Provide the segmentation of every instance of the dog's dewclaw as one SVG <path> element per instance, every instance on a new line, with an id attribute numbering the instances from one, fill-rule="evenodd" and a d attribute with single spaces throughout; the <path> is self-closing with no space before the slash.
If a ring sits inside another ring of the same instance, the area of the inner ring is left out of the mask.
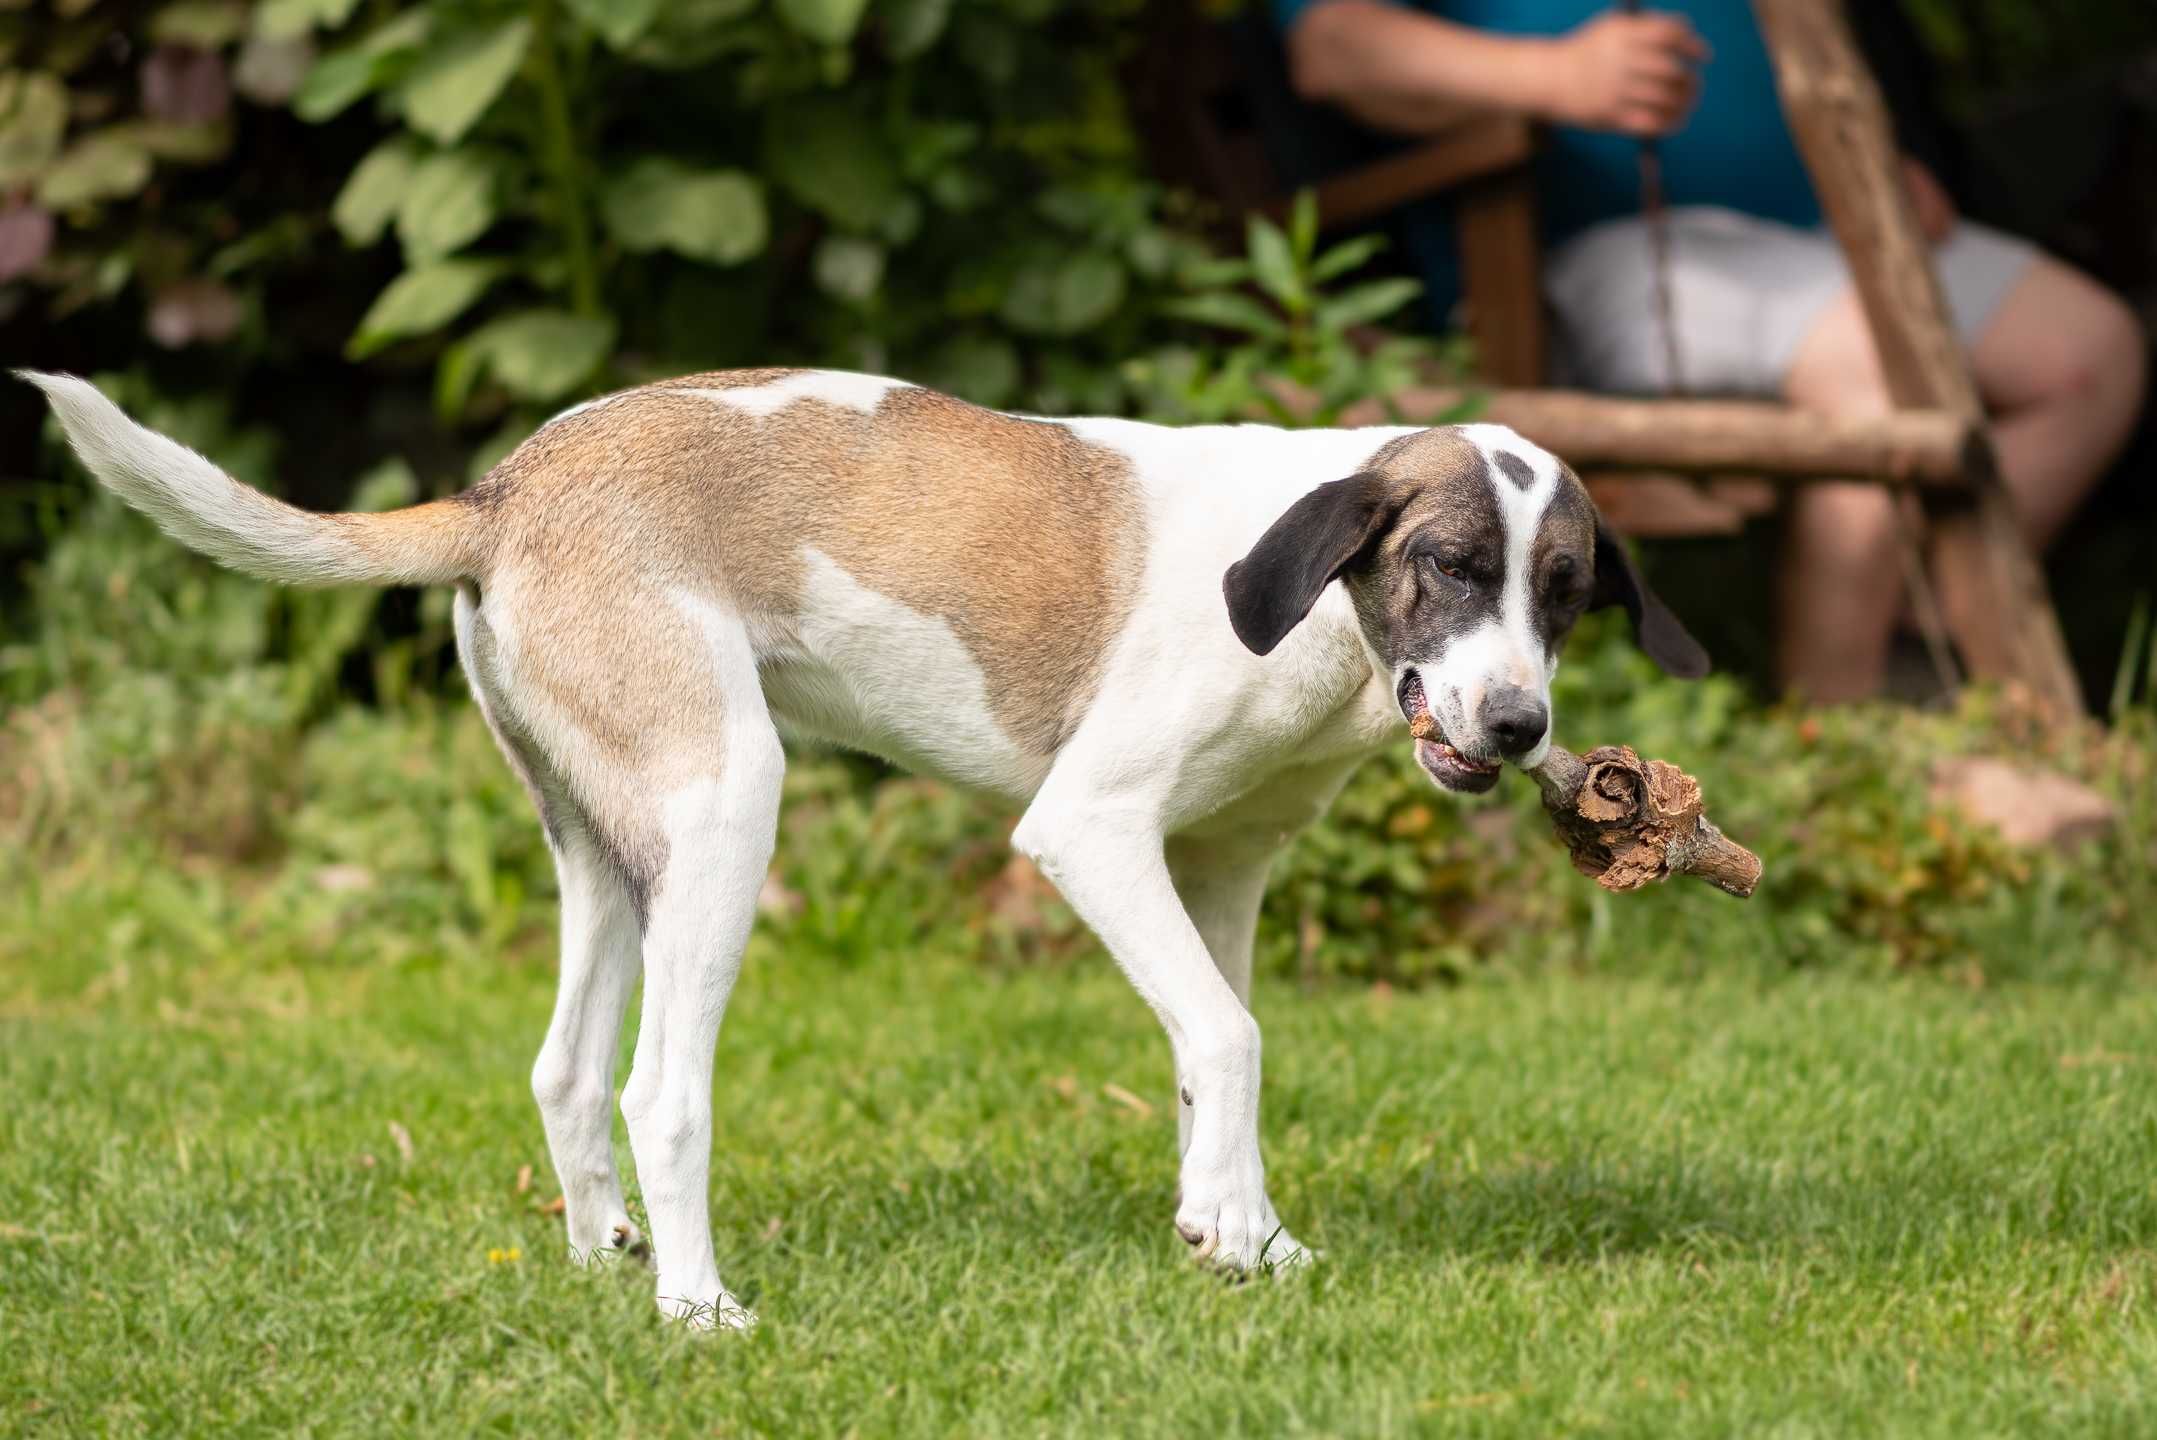
<path id="1" fill-rule="evenodd" d="M 1553 745 L 1546 760 L 1531 772 L 1543 793 L 1544 805 L 1576 868 L 1611 892 L 1631 891 L 1672 874 L 1691 874 L 1738 898 L 1750 898 L 1762 875 L 1762 861 L 1751 851 L 1724 836 L 1702 812 L 1700 786 L 1694 778 L 1662 760 L 1641 760 L 1630 747 L 1600 747 L 1581 757 Z"/>

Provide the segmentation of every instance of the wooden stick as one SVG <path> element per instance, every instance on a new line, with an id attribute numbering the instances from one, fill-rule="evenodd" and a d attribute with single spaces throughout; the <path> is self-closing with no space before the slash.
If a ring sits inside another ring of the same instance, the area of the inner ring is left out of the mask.
<path id="1" fill-rule="evenodd" d="M 1763 875 L 1763 864 L 1756 854 L 1726 837 L 1702 812 L 1700 786 L 1694 778 L 1664 761 L 1640 759 L 1629 747 L 1600 747 L 1581 757 L 1554 745 L 1544 763 L 1531 772 L 1543 794 L 1544 804 L 1577 869 L 1611 892 L 1631 891 L 1672 874 L 1691 874 L 1740 899 L 1750 898 Z"/>
<path id="2" fill-rule="evenodd" d="M 1566 844 L 1575 868 L 1611 892 L 1629 892 L 1673 874 L 1693 875 L 1740 899 L 1751 898 L 1765 867 L 1757 855 L 1725 836 L 1702 812 L 1701 788 L 1694 778 L 1664 761 L 1642 759 L 1629 747 L 1600 747 L 1581 757 L 1553 744 L 1544 762 L 1529 772 L 1536 781 L 1559 838 Z M 1426 711 L 1410 725 L 1417 739 L 1443 741 L 1435 721 Z"/>

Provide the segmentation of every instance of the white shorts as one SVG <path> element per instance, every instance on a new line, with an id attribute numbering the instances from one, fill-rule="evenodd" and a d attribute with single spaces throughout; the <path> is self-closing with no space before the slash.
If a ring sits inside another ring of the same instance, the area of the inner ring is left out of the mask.
<path id="1" fill-rule="evenodd" d="M 1799 228 L 1715 207 L 1678 207 L 1667 211 L 1674 318 L 1685 387 L 1691 393 L 1760 396 L 1777 394 L 1797 350 L 1827 308 L 1851 283 L 1836 241 L 1828 230 Z M 1638 216 L 1595 225 L 1557 248 L 1546 265 L 1546 291 L 1557 315 L 1556 362 L 1561 383 L 1602 391 L 1655 395 L 1666 390 L 1664 339 L 1655 299 L 1648 225 Z M 2024 240 L 1964 220 L 1935 251 L 1935 260 L 1955 325 L 1966 346 L 1971 344 L 2038 251 Z"/>

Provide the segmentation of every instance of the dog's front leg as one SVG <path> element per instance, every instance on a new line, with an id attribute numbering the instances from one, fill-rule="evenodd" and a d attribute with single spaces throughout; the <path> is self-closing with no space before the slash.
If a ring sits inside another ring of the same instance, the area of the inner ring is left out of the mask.
<path id="1" fill-rule="evenodd" d="M 1171 836 L 1166 845 L 1167 861 L 1180 903 L 1201 937 L 1216 967 L 1242 1006 L 1250 1007 L 1254 936 L 1260 907 L 1274 850 L 1264 846 L 1239 846 L 1210 840 Z M 1193 1130 L 1194 1112 L 1180 1087 L 1174 1101 L 1179 1124 L 1179 1157 L 1189 1152 Z"/>
<path id="2" fill-rule="evenodd" d="M 1165 855 L 1162 827 L 1145 812 L 1103 807 L 1082 796 L 1059 796 L 1046 787 L 1014 833 L 1013 844 L 1035 861 L 1100 938 L 1160 1019 L 1171 1041 L 1179 1086 L 1189 1102 L 1192 1128 L 1182 1163 L 1176 1230 L 1206 1261 L 1236 1271 L 1303 1262 L 1309 1255 L 1281 1224 L 1267 1195 L 1258 1140 L 1260 1045 L 1258 1025 L 1220 970 L 1178 896 Z"/>

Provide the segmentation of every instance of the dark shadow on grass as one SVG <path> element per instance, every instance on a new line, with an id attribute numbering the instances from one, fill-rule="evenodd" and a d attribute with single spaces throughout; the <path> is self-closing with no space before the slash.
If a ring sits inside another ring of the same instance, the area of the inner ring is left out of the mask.
<path id="1" fill-rule="evenodd" d="M 1522 1160 L 1474 1175 L 1434 1165 L 1413 1171 L 1365 1176 L 1333 1174 L 1291 1195 L 1325 1223 L 1310 1227 L 1335 1243 L 1405 1259 L 1418 1252 L 1559 1266 L 1594 1263 L 1614 1256 L 1659 1254 L 1697 1257 L 1828 1252 L 1852 1263 L 1890 1263 L 1930 1236 L 1963 1237 L 1993 1233 L 2013 1243 L 2068 1243 L 2122 1256 L 2157 1245 L 2157 1199 L 2129 1177 L 2065 1195 L 2042 1166 L 2025 1174 L 1993 1173 L 1982 1168 L 1882 1169 L 1857 1173 L 1703 1165 L 1682 1154 L 1645 1150 L 1631 1154 L 1585 1146 L 1548 1161 Z"/>
<path id="2" fill-rule="evenodd" d="M 1497 1261 L 1531 1260 L 1550 1265 L 1584 1264 L 1624 1254 L 1748 1250 L 1781 1246 L 1806 1225 L 1789 1205 L 1778 1205 L 1772 1193 L 1677 1162 L 1647 1160 L 1628 1165 L 1591 1152 L 1466 1175 L 1432 1168 L 1394 1175 L 1333 1177 L 1305 1192 L 1333 1236 L 1360 1233 L 1370 1248 L 1393 1253 L 1423 1252 Z"/>
<path id="3" fill-rule="evenodd" d="M 1788 1238 L 1758 1193 L 1710 1179 L 1695 1169 L 1642 1163 L 1638 1170 L 1590 1157 L 1466 1177 L 1432 1168 L 1380 1177 L 1336 1177 L 1275 1192 L 1289 1224 L 1319 1248 L 1412 1262 L 1417 1253 L 1575 1265 L 1626 1252 L 1752 1249 L 1779 1245 Z M 1045 1244 L 1078 1252 L 1109 1241 L 1168 1239 L 1175 1211 L 1173 1153 L 1161 1156 L 1159 1184 L 1133 1178 L 1123 1163 L 1083 1163 L 1054 1176 L 1031 1166 L 1018 1176 L 979 1162 L 949 1168 L 915 1167 L 898 1176 L 825 1177 L 825 1183 L 793 1193 L 765 1192 L 743 1202 L 758 1213 L 788 1213 L 841 1263 L 873 1263 L 897 1233 L 910 1246 L 970 1248 L 989 1255 L 1035 1253 Z M 724 1232 L 730 1200 L 715 1196 L 715 1224 Z"/>
<path id="4" fill-rule="evenodd" d="M 1332 1172 L 1300 1185 L 1293 1174 L 1275 1176 L 1275 1197 L 1298 1236 L 1336 1256 L 1362 1263 L 1416 1264 L 1421 1256 L 1571 1268 L 1625 1256 L 1724 1257 L 1828 1252 L 1852 1263 L 1876 1263 L 1907 1254 L 1914 1235 L 1965 1235 L 1996 1229 L 2021 1242 L 2076 1242 L 2110 1254 L 2157 1249 L 2157 1202 L 2132 1185 L 2104 1187 L 2059 1210 L 2009 1197 L 2001 1175 L 1896 1173 L 1748 1175 L 1665 1152 L 1627 1154 L 1586 1146 L 1546 1161 L 1523 1159 L 1473 1174 L 1440 1164 L 1370 1175 Z M 1134 1176 L 1128 1154 L 1096 1155 L 1060 1174 L 1024 1162 L 1018 1175 L 980 1161 L 952 1168 L 914 1167 L 894 1186 L 890 1173 L 826 1183 L 805 1194 L 751 1202 L 786 1206 L 845 1251 L 851 1236 L 875 1236 L 852 1259 L 870 1263 L 897 1233 L 910 1245 L 967 1247 L 988 1257 L 1168 1238 L 1174 1210 L 1172 1154 L 1159 1158 L 1160 1184 Z"/>

